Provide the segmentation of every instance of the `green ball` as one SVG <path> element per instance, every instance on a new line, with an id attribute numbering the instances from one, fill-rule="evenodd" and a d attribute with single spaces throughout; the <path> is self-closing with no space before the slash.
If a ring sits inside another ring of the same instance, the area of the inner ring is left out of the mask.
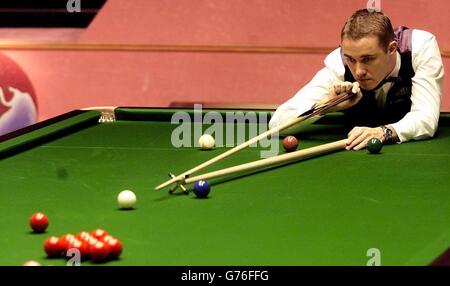
<path id="1" fill-rule="evenodd" d="M 372 154 L 376 154 L 380 152 L 382 148 L 383 145 L 381 141 L 377 138 L 373 138 L 369 140 L 367 146 L 368 151 Z"/>

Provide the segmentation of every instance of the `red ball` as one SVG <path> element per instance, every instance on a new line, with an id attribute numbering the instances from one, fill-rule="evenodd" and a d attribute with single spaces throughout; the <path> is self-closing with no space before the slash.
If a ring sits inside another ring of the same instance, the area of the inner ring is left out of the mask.
<path id="1" fill-rule="evenodd" d="M 91 236 L 97 239 L 101 239 L 105 236 L 109 234 L 104 230 L 102 229 L 95 229 L 95 230 L 91 232 Z"/>
<path id="2" fill-rule="evenodd" d="M 99 240 L 93 237 L 89 237 L 87 241 L 88 245 L 92 245 L 96 244 Z"/>
<path id="3" fill-rule="evenodd" d="M 48 219 L 46 215 L 43 213 L 39 212 L 34 214 L 33 214 L 30 219 L 30 225 L 34 232 L 39 233 L 45 232 L 48 226 Z"/>
<path id="4" fill-rule="evenodd" d="M 78 249 L 78 250 L 80 253 L 81 259 L 86 259 L 90 254 L 90 247 L 88 243 L 87 242 L 76 239 L 74 239 L 69 243 L 69 247 L 68 250 L 73 249 Z"/>
<path id="5" fill-rule="evenodd" d="M 55 257 L 60 257 L 63 252 L 63 248 L 59 238 L 54 236 L 50 236 L 52 237 L 47 238 L 44 243 L 44 249 L 48 257 L 52 258 Z"/>
<path id="6" fill-rule="evenodd" d="M 101 262 L 106 261 L 109 257 L 110 253 L 110 249 L 107 243 L 100 241 L 99 241 L 94 244 L 91 244 L 89 249 L 89 253 L 92 260 L 92 261 L 97 262 Z"/>
<path id="7" fill-rule="evenodd" d="M 109 258 L 112 259 L 118 259 L 121 254 L 123 249 L 122 244 L 118 239 L 112 238 L 107 239 L 109 240 L 104 241 L 108 246 L 110 250 Z"/>
<path id="8" fill-rule="evenodd" d="M 62 256 L 66 256 L 67 251 L 70 247 L 71 243 L 76 239 L 74 235 L 72 234 L 65 234 L 59 238 L 59 247 L 60 247 L 62 252 Z"/>
<path id="9" fill-rule="evenodd" d="M 293 136 L 288 136 L 283 139 L 283 146 L 286 151 L 287 152 L 291 152 L 296 150 L 298 146 L 298 140 Z"/>
<path id="10" fill-rule="evenodd" d="M 91 236 L 89 232 L 85 231 L 81 231 L 80 233 L 76 234 L 75 238 L 81 241 L 88 242 L 89 238 L 91 238 Z"/>
<path id="11" fill-rule="evenodd" d="M 116 239 L 114 237 L 110 235 L 105 235 L 107 236 L 103 236 L 100 240 L 104 242 L 106 242 L 112 239 Z"/>

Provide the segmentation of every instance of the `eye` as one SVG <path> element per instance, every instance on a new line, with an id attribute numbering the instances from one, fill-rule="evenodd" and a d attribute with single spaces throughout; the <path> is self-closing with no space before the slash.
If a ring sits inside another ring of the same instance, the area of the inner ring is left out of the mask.
<path id="1" fill-rule="evenodd" d="M 352 63 L 352 64 L 356 62 L 356 60 L 352 58 L 348 57 L 346 58 L 347 62 Z"/>
<path id="2" fill-rule="evenodd" d="M 368 63 L 372 61 L 374 59 L 372 58 L 363 58 L 362 61 L 362 63 Z"/>

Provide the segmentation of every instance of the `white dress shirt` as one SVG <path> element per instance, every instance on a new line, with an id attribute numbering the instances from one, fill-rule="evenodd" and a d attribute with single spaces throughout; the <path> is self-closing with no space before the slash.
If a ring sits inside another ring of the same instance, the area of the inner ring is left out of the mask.
<path id="1" fill-rule="evenodd" d="M 412 100 L 411 110 L 400 120 L 389 124 L 394 128 L 401 142 L 432 137 L 437 130 L 440 111 L 444 70 L 440 52 L 435 36 L 425 31 L 414 29 L 412 33 L 412 64 L 415 74 L 412 79 L 411 102 Z M 341 58 L 340 48 L 337 48 L 328 55 L 324 61 L 325 67 L 318 72 L 309 83 L 300 90 L 290 99 L 278 107 L 269 123 L 269 129 L 286 122 L 308 110 L 318 101 L 329 96 L 329 89 L 335 81 L 344 81 L 345 68 Z M 393 84 L 388 82 L 376 91 L 375 95 L 378 106 L 383 106 L 388 92 Z M 309 124 L 320 118 L 316 117 L 312 119 L 288 129 L 288 133 L 300 131 L 305 124 Z M 401 57 L 397 51 L 397 61 L 395 67 L 389 76 L 397 76 L 401 65 Z"/>

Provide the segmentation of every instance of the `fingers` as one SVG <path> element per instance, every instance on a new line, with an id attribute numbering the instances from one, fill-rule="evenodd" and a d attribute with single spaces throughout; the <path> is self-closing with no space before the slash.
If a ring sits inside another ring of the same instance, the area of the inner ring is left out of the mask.
<path id="1" fill-rule="evenodd" d="M 355 93 L 361 93 L 360 91 L 360 87 L 358 82 L 354 82 L 352 85 L 352 92 Z"/>
<path id="2" fill-rule="evenodd" d="M 337 82 L 333 84 L 334 93 L 337 95 L 339 95 L 344 92 L 346 92 L 346 82 Z"/>
<path id="3" fill-rule="evenodd" d="M 351 98 L 350 98 L 346 104 L 345 108 L 348 108 L 356 104 L 361 100 L 362 96 L 363 96 L 358 82 L 353 82 L 355 83 L 351 84 L 351 92 L 357 95 Z"/>
<path id="4" fill-rule="evenodd" d="M 346 146 L 347 144 L 346 149 L 349 150 L 353 149 L 356 145 L 360 143 L 360 141 L 354 141 L 358 138 L 360 138 L 363 133 L 363 128 L 359 127 L 355 127 L 349 132 L 347 141 Z"/>
<path id="5" fill-rule="evenodd" d="M 346 82 L 335 82 L 332 87 L 332 91 L 334 91 L 334 94 L 337 95 L 351 91 L 355 93 L 359 92 L 359 85 L 356 81 L 356 83 Z"/>
<path id="6" fill-rule="evenodd" d="M 347 150 L 359 150 L 364 149 L 367 145 L 368 141 L 372 138 L 377 138 L 381 137 L 379 128 L 359 127 L 355 127 L 349 132 L 346 147 Z"/>
<path id="7" fill-rule="evenodd" d="M 353 150 L 357 151 L 365 148 L 366 147 L 369 140 L 369 138 L 365 138 L 367 139 L 361 139 L 361 141 L 353 147 Z"/>
<path id="8" fill-rule="evenodd" d="M 345 92 L 350 92 L 348 91 L 352 90 L 353 86 L 354 85 L 350 82 L 344 82 L 345 90 Z"/>
<path id="9" fill-rule="evenodd" d="M 353 83 L 349 82 L 338 81 L 331 85 L 329 89 L 329 94 L 328 100 L 332 100 L 336 97 L 342 96 L 345 93 L 347 93 L 351 91 L 357 95 L 355 96 L 354 96 L 346 101 L 339 104 L 334 108 L 329 111 L 332 112 L 342 110 L 344 110 L 358 103 L 362 97 L 363 96 L 360 89 L 359 83 L 357 82 Z"/>
<path id="10" fill-rule="evenodd" d="M 333 84 L 333 90 L 335 95 L 337 95 L 341 94 L 342 87 L 342 83 L 340 82 L 336 82 L 338 83 Z"/>

